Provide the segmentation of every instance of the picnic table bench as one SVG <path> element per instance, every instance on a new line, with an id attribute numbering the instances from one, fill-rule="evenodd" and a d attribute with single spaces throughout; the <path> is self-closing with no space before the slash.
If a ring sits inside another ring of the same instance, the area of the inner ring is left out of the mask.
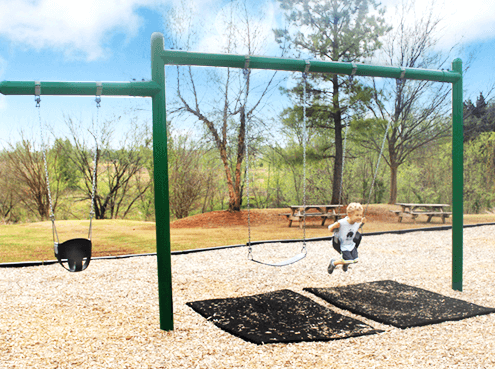
<path id="1" fill-rule="evenodd" d="M 444 224 L 445 224 L 445 219 L 449 217 L 453 213 L 444 211 L 444 208 L 449 207 L 449 204 L 430 204 L 408 203 L 397 203 L 395 204 L 401 206 L 401 210 L 390 210 L 398 216 L 398 221 L 401 222 L 404 216 L 411 216 L 415 224 L 418 215 L 425 215 L 428 217 L 427 222 L 428 224 L 433 217 L 441 217 Z"/>
<path id="2" fill-rule="evenodd" d="M 288 226 L 291 227 L 293 221 L 299 221 L 299 227 L 302 228 L 305 218 L 320 218 L 321 222 L 321 226 L 324 226 L 327 219 L 332 218 L 335 222 L 341 217 L 345 217 L 347 214 L 343 212 L 338 212 L 339 208 L 343 208 L 342 205 L 293 205 L 289 206 L 291 213 L 283 213 L 278 215 L 286 216 L 289 222 Z"/>

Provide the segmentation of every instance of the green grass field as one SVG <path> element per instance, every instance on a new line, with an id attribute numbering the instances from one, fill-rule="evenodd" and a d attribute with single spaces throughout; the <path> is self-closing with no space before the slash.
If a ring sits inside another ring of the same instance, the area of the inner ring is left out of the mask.
<path id="1" fill-rule="evenodd" d="M 104 256 L 150 253 L 156 252 L 156 245 L 155 222 L 150 222 L 119 220 L 98 220 L 93 222 L 93 257 Z M 0 225 L 0 263 L 28 261 L 37 261 L 54 260 L 51 221 L 42 222 L 13 225 Z M 248 230 L 246 226 L 233 226 L 223 223 L 209 228 L 171 228 L 171 235 L 172 250 L 182 250 L 240 244 L 246 243 L 248 239 Z M 262 211 L 273 213 L 273 221 L 251 226 L 251 240 L 302 239 L 303 235 L 303 230 L 296 226 L 288 228 L 285 219 L 277 216 L 281 209 L 270 209 Z M 428 224 L 423 221 L 398 223 L 396 219 L 388 214 L 387 206 L 381 205 L 370 211 L 370 221 L 365 227 L 365 232 L 369 232 L 428 227 L 444 225 L 437 219 Z M 89 221 L 69 220 L 65 221 L 56 221 L 60 242 L 73 238 L 87 237 L 88 233 Z M 306 238 L 319 237 L 326 237 L 331 235 L 328 230 L 317 223 L 307 223 Z M 478 215 L 464 215 L 464 224 L 490 223 L 495 221 L 495 214 L 482 214 Z M 449 218 L 447 225 L 452 224 Z"/>

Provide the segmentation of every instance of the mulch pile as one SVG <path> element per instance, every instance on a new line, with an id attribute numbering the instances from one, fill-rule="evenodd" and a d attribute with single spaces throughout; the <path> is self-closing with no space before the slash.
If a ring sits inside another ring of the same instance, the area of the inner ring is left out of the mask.
<path id="1" fill-rule="evenodd" d="M 179 219 L 171 222 L 170 228 L 216 228 L 242 226 L 247 227 L 248 221 L 248 211 L 244 210 L 237 212 L 229 212 L 227 209 L 222 211 L 215 211 L 194 215 L 183 219 Z M 258 226 L 266 224 L 279 224 L 283 227 L 287 227 L 287 220 L 285 216 L 278 215 L 290 212 L 288 208 L 283 208 L 279 209 L 252 209 L 250 212 L 250 221 L 252 226 Z M 391 215 L 388 211 L 376 211 L 370 208 L 365 216 L 371 221 L 391 221 L 396 222 L 396 218 Z M 311 218 L 308 222 L 315 222 Z M 321 222 L 318 217 L 317 222 Z"/>
<path id="2" fill-rule="evenodd" d="M 215 211 L 191 216 L 186 218 L 173 221 L 170 226 L 172 228 L 217 228 L 235 226 L 247 226 L 248 222 L 248 211 L 244 210 L 240 212 L 230 212 L 225 210 L 223 211 Z M 269 223 L 280 223 L 285 226 L 286 222 L 286 218 L 277 214 L 285 212 L 281 209 L 267 209 L 262 211 L 252 210 L 249 214 L 251 225 L 257 225 Z"/>

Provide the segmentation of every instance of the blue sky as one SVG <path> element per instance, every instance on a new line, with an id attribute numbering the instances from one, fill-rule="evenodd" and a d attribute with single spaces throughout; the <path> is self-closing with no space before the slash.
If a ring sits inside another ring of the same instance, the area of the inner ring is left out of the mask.
<path id="1" fill-rule="evenodd" d="M 0 80 L 53 81 L 129 81 L 133 79 L 150 78 L 150 37 L 153 32 L 166 33 L 163 16 L 174 6 L 179 4 L 181 0 L 87 0 L 83 2 L 74 2 L 66 0 L 0 0 Z M 493 61 L 495 56 L 495 3 L 484 0 L 471 0 L 467 9 L 465 1 L 453 0 L 444 4 L 436 2 L 438 13 L 444 16 L 443 29 L 437 49 L 447 50 L 456 43 L 464 48 L 455 55 L 466 60 L 469 52 L 476 51 L 476 56 L 465 79 L 465 96 L 475 100 L 480 91 L 487 92 L 495 82 L 495 69 Z M 34 98 L 30 96 L 0 96 L 0 148 L 18 139 L 21 129 L 26 136 L 37 137 L 38 127 Z M 42 97 L 42 117 L 59 132 L 64 132 L 63 114 L 84 120 L 92 119 L 96 113 L 94 98 L 86 97 L 47 97 Z M 198 34 L 196 44 L 199 51 L 219 52 L 221 39 L 215 32 L 221 22 L 218 15 L 228 2 L 224 0 L 190 0 L 194 8 L 200 14 L 202 23 L 212 25 L 209 32 Z M 146 119 L 151 120 L 151 100 L 145 99 L 103 98 L 101 113 L 102 119 L 116 115 L 129 114 L 132 109 Z M 253 8 L 263 6 L 266 17 L 260 23 L 260 27 L 264 28 L 268 42 L 264 55 L 277 56 L 277 48 L 270 34 L 270 29 L 280 26 L 282 17 L 276 1 L 247 0 Z M 390 24 L 394 22 L 393 9 L 399 0 L 383 0 L 388 10 L 386 17 Z M 420 9 L 429 3 L 425 0 L 417 0 L 416 8 Z M 167 91 L 167 98 L 173 98 L 173 88 Z"/>

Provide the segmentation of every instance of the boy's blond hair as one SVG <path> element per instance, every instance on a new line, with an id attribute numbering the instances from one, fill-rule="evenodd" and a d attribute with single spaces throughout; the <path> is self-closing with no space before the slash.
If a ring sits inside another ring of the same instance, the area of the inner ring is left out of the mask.
<path id="1" fill-rule="evenodd" d="M 363 208 L 361 204 L 356 202 L 348 204 L 347 209 L 347 214 L 351 213 L 352 212 L 359 211 L 363 211 Z"/>

